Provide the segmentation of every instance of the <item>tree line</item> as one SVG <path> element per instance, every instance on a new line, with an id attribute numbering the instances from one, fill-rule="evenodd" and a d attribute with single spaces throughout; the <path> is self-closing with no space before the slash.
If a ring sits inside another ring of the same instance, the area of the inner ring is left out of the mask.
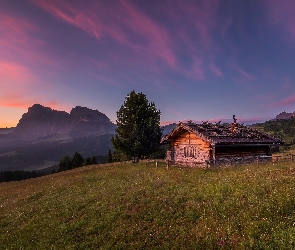
<path id="1" fill-rule="evenodd" d="M 286 144 L 290 146 L 295 145 L 295 117 L 291 117 L 288 119 L 281 119 L 266 121 L 265 123 L 255 124 L 254 127 L 262 129 L 263 131 L 283 140 Z"/>
<path id="2" fill-rule="evenodd" d="M 77 152 L 75 152 L 72 158 L 68 156 L 64 156 L 60 161 L 58 166 L 58 170 L 59 172 L 68 170 L 73 169 L 84 166 L 99 164 L 103 164 L 107 162 L 107 155 L 102 155 L 89 157 L 83 158 L 81 154 Z"/>
<path id="3" fill-rule="evenodd" d="M 15 171 L 1 171 L 0 174 L 0 182 L 18 181 L 27 179 L 39 177 L 45 175 L 45 174 L 41 172 L 31 171 L 17 170 Z"/>

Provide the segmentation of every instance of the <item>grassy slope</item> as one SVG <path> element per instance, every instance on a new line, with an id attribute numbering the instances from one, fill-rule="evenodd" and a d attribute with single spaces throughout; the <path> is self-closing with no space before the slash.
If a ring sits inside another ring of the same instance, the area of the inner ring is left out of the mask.
<path id="1" fill-rule="evenodd" d="M 230 249 L 234 248 L 275 249 L 288 249 L 295 248 L 295 169 L 295 164 L 281 163 L 262 166 L 254 166 L 209 170 L 172 167 L 167 171 L 163 163 L 157 168 L 151 165 L 147 167 L 143 164 L 133 166 L 128 164 L 116 165 L 91 166 L 20 182 L 0 183 L 0 249 L 168 249 Z"/>

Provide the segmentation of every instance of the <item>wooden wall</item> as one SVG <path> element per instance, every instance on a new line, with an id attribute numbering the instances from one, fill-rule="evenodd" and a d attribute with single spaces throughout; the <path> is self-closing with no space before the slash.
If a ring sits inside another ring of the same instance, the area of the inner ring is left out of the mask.
<path id="1" fill-rule="evenodd" d="M 171 161 L 178 164 L 192 166 L 196 166 L 203 165 L 208 161 L 210 160 L 210 145 L 209 143 L 204 141 L 200 138 L 195 135 L 188 132 L 184 132 L 172 142 L 172 149 L 170 154 L 171 156 Z"/>
<path id="2" fill-rule="evenodd" d="M 271 151 L 269 146 L 249 146 L 245 147 L 224 147 L 216 148 L 215 151 L 215 158 L 209 162 L 212 166 L 216 165 L 228 165 L 226 166 L 233 165 L 244 164 L 262 162 L 267 162 L 272 160 L 271 155 Z"/>
<path id="3" fill-rule="evenodd" d="M 270 147 L 268 146 L 250 146 L 244 147 L 238 146 L 240 147 L 217 147 L 215 150 L 215 158 L 224 157 L 224 156 L 229 157 L 241 157 L 254 156 L 271 155 Z"/>

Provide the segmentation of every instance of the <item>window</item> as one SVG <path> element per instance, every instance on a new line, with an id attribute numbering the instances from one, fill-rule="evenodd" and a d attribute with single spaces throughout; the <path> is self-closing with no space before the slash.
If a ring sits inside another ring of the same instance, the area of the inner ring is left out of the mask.
<path id="1" fill-rule="evenodd" d="M 184 147 L 184 156 L 187 157 L 195 157 L 196 153 L 196 148 L 193 146 L 187 146 L 189 147 Z"/>

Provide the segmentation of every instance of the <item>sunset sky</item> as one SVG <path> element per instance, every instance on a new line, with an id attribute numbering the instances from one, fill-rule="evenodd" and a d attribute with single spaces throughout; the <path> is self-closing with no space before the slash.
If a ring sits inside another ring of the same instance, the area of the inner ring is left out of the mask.
<path id="1" fill-rule="evenodd" d="M 295 106 L 295 0 L 249 0 L 245 1 L 227 0 L 178 0 L 121 1 L 65 0 L 0 0 L 0 127 L 16 126 L 23 113 L 35 103 L 58 110 L 70 111 L 74 106 L 83 106 L 98 110 L 106 114 L 112 121 L 116 121 L 116 112 L 123 103 L 126 95 L 133 90 L 146 94 L 148 100 L 155 102 L 157 108 L 161 110 L 161 123 L 166 123 L 190 119 L 197 121 L 231 121 L 233 113 L 242 122 L 255 122 L 273 119 L 281 111 L 294 112 Z"/>

